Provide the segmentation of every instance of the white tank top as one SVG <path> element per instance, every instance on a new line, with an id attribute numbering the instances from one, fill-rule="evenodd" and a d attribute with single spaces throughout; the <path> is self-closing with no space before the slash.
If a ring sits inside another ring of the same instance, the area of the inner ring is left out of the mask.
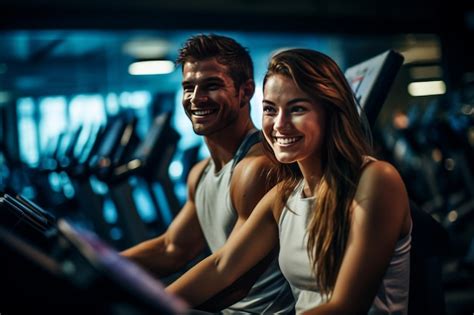
<path id="1" fill-rule="evenodd" d="M 235 165 L 234 159 L 241 160 L 236 156 L 233 160 L 229 161 L 219 172 L 215 172 L 215 165 L 211 159 L 200 178 L 195 195 L 195 201 L 198 217 L 203 233 L 211 251 L 214 252 L 224 245 L 230 234 L 237 220 L 237 214 L 232 204 L 229 188 L 233 169 Z M 285 314 L 292 313 L 294 309 L 294 300 L 288 283 L 281 273 L 279 268 L 277 259 L 275 259 L 252 287 L 249 293 L 245 298 L 228 308 L 222 313 L 239 314 L 251 313 L 254 314 Z M 245 155 L 248 150 L 244 150 L 241 154 Z"/>
<path id="2" fill-rule="evenodd" d="M 279 263 L 282 272 L 290 284 L 296 303 L 296 313 L 300 313 L 326 302 L 318 290 L 318 286 L 311 265 L 307 250 L 308 235 L 306 230 L 316 197 L 305 198 L 303 194 L 304 183 L 302 179 L 290 196 L 279 220 L 279 234 L 280 242 Z M 387 314 L 406 315 L 408 306 L 409 280 L 411 236 L 411 227 L 410 233 L 398 241 L 392 258 L 368 314 L 372 315 Z"/>

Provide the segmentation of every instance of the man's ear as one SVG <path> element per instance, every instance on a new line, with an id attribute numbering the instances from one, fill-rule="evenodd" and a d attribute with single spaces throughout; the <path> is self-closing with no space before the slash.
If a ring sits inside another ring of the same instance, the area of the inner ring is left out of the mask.
<path id="1" fill-rule="evenodd" d="M 241 85 L 240 92 L 242 93 L 241 96 L 241 102 L 240 107 L 242 107 L 249 103 L 254 94 L 255 90 L 255 84 L 253 80 L 251 79 L 249 79 Z"/>

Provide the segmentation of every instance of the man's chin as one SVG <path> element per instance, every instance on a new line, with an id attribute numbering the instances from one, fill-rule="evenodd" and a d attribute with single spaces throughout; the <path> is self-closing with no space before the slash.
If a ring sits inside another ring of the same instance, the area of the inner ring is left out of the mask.
<path id="1" fill-rule="evenodd" d="M 194 133 L 201 136 L 205 136 L 209 134 L 209 130 L 205 128 L 202 128 L 193 126 L 193 129 Z"/>

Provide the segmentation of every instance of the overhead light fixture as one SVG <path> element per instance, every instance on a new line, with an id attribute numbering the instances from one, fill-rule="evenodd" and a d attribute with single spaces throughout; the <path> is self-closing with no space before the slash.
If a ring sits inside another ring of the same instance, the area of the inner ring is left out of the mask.
<path id="1" fill-rule="evenodd" d="M 170 60 L 148 60 L 144 61 L 140 61 L 134 62 L 130 64 L 128 70 L 130 75 L 150 75 L 167 74 L 173 72 L 175 68 L 174 62 Z"/>
<path id="2" fill-rule="evenodd" d="M 446 87 L 445 82 L 441 80 L 436 80 L 438 81 L 429 81 L 413 82 L 408 85 L 408 91 L 411 96 L 416 96 L 416 97 L 420 96 L 441 95 L 446 93 Z"/>
<path id="3" fill-rule="evenodd" d="M 164 56 L 168 54 L 173 51 L 173 47 L 171 43 L 167 40 L 162 38 L 136 38 L 130 40 L 124 44 L 123 48 L 123 52 L 134 58 L 139 59 L 146 59 L 150 60 L 156 58 L 160 56 Z"/>

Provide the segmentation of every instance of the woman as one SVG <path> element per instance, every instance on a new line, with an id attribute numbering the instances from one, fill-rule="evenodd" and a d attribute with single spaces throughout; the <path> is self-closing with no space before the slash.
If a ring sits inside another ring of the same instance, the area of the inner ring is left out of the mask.
<path id="1" fill-rule="evenodd" d="M 408 302 L 409 270 L 409 258 L 411 223 L 407 193 L 398 172 L 388 163 L 371 158 L 369 146 L 364 136 L 352 91 L 335 62 L 324 54 L 307 49 L 294 49 L 278 53 L 271 60 L 264 80 L 263 129 L 267 148 L 278 162 L 274 173 L 281 181 L 258 204 L 246 223 L 231 237 L 223 248 L 197 265 L 170 286 L 167 290 L 183 297 L 192 305 L 198 305 L 232 283 L 269 253 L 273 248 L 280 246 L 279 261 L 281 269 L 291 286 L 296 300 L 296 313 L 313 314 L 406 314 Z"/>

